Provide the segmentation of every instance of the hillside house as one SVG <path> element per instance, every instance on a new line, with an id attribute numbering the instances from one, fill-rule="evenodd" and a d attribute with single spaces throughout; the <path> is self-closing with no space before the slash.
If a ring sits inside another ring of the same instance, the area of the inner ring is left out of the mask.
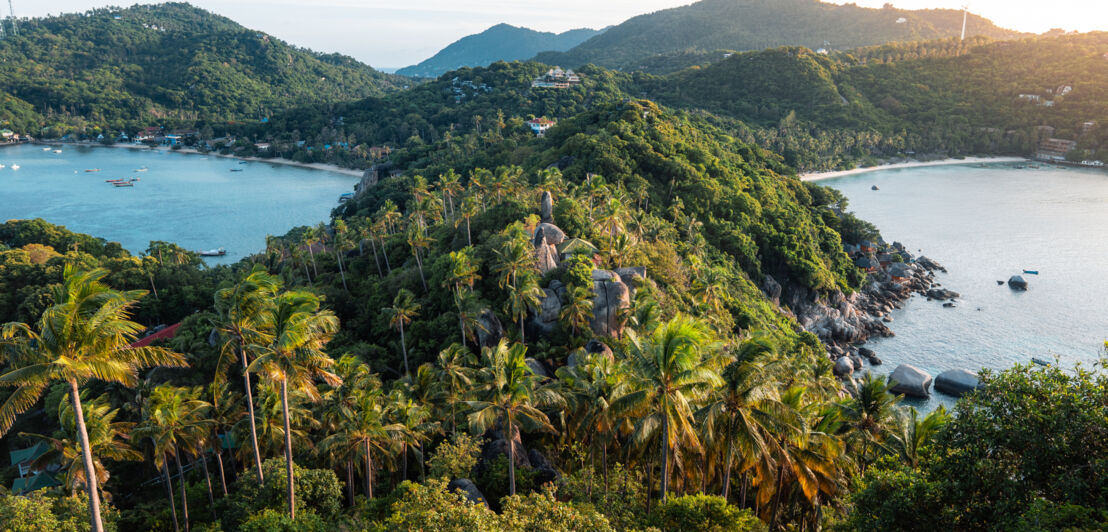
<path id="1" fill-rule="evenodd" d="M 556 125 L 555 121 L 543 117 L 529 120 L 526 123 L 537 136 L 543 136 L 548 129 Z"/>
<path id="2" fill-rule="evenodd" d="M 1054 90 L 1054 96 L 1064 96 L 1069 94 L 1073 89 L 1072 85 L 1065 84 L 1058 87 Z"/>
<path id="3" fill-rule="evenodd" d="M 1025 101 L 1033 103 L 1041 103 L 1042 99 L 1042 96 L 1037 94 L 1019 94 L 1017 97 L 1018 100 Z"/>
<path id="4" fill-rule="evenodd" d="M 263 152 L 268 152 L 271 148 L 271 144 L 269 143 L 255 143 L 255 147 L 258 151 Z"/>
<path id="5" fill-rule="evenodd" d="M 1040 160 L 1053 162 L 1065 160 L 1067 154 L 1076 148 L 1076 141 L 1054 138 L 1046 138 L 1039 146 L 1035 154 L 1035 158 Z"/>
<path id="6" fill-rule="evenodd" d="M 563 89 L 572 87 L 581 83 L 581 77 L 571 69 L 564 71 L 558 67 L 550 69 L 546 74 L 532 81 L 532 88 L 552 88 Z"/>

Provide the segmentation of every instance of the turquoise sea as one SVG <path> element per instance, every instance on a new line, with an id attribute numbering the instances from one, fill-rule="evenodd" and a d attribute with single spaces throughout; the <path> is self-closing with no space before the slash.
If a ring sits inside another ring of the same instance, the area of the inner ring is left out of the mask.
<path id="1" fill-rule="evenodd" d="M 1108 171 L 1047 166 L 1019 169 L 1013 164 L 985 166 L 963 165 L 883 170 L 819 182 L 844 192 L 857 215 L 877 225 L 887 241 L 900 241 L 913 251 L 939 261 L 950 273 L 937 275 L 938 283 L 962 295 L 955 308 L 943 308 L 940 303 L 916 296 L 892 314 L 895 337 L 873 340 L 868 344 L 886 362 L 873 370 L 886 375 L 902 362 L 915 365 L 935 375 L 946 369 L 1006 368 L 1016 363 L 1029 363 L 1032 357 L 1051 360 L 1070 368 L 1080 362 L 1087 366 L 1104 356 L 1104 342 L 1108 337 Z M 1016 292 L 996 283 L 1025 270 L 1037 270 L 1039 275 L 1023 275 L 1030 285 L 1026 292 Z M 916 404 L 928 410 L 939 402 L 950 404 L 950 399 L 936 393 L 928 404 Z"/>
<path id="2" fill-rule="evenodd" d="M 264 249 L 266 234 L 283 235 L 291 228 L 326 221 L 341 193 L 352 191 L 357 178 L 333 172 L 256 162 L 241 164 L 237 160 L 159 150 L 64 146 L 43 150 L 43 146 L 25 145 L 0 148 L 0 216 L 0 220 L 40 218 L 76 231 L 116 241 L 135 254 L 145 250 L 151 240 L 171 241 L 191 250 L 226 248 L 226 257 L 205 259 L 211 264 L 232 263 Z M 116 188 L 104 180 L 139 177 L 134 187 Z M 99 172 L 84 172 L 98 167 Z"/>

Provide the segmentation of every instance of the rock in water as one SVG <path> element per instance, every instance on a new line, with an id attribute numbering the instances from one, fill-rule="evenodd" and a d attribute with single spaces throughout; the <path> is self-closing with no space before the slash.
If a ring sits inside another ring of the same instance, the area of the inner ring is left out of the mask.
<path id="1" fill-rule="evenodd" d="M 932 382 L 932 377 L 924 371 L 911 365 L 901 364 L 892 373 L 889 378 L 897 383 L 890 391 L 897 394 L 903 394 L 915 397 L 924 398 L 929 398 L 930 393 L 929 389 Z"/>
<path id="2" fill-rule="evenodd" d="M 540 210 L 541 212 L 541 221 L 547 223 L 554 223 L 553 214 L 553 202 L 551 193 L 548 191 L 544 191 L 541 198 Z"/>
<path id="3" fill-rule="evenodd" d="M 1008 286 L 1014 290 L 1027 290 L 1028 283 L 1022 276 L 1018 275 L 1014 275 L 1008 279 Z"/>
<path id="4" fill-rule="evenodd" d="M 871 190 L 876 191 L 880 190 L 878 186 L 877 185 L 873 185 L 871 188 Z"/>
<path id="5" fill-rule="evenodd" d="M 934 389 L 939 392 L 956 397 L 960 397 L 965 394 L 973 391 L 981 386 L 977 374 L 964 369 L 954 369 L 942 372 L 934 379 Z"/>
<path id="6" fill-rule="evenodd" d="M 450 482 L 447 487 L 448 491 L 453 492 L 458 491 L 462 492 L 466 499 L 475 504 L 482 504 L 489 507 L 483 495 L 473 482 L 468 479 L 455 479 Z"/>

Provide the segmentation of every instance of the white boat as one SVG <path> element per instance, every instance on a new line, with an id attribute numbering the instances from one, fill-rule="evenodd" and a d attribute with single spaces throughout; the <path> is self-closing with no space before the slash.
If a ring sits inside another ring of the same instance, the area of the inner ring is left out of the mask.
<path id="1" fill-rule="evenodd" d="M 223 256 L 227 254 L 223 247 L 218 249 L 208 250 L 203 250 L 198 253 L 200 256 L 211 257 Z"/>
<path id="2" fill-rule="evenodd" d="M 4 164 L 0 164 L 0 169 L 6 168 L 5 167 L 5 165 Z"/>
<path id="3" fill-rule="evenodd" d="M 59 154 L 63 152 L 61 149 L 56 149 L 55 148 L 54 153 Z"/>
<path id="4" fill-rule="evenodd" d="M 149 169 L 148 168 L 144 166 L 144 167 L 133 170 L 136 172 L 145 172 Z"/>
<path id="5" fill-rule="evenodd" d="M 44 151 L 49 151 L 52 149 L 49 147 L 45 147 L 41 149 Z"/>
<path id="6" fill-rule="evenodd" d="M 15 164 L 11 165 L 11 167 L 12 170 L 17 170 L 21 168 L 19 165 Z"/>

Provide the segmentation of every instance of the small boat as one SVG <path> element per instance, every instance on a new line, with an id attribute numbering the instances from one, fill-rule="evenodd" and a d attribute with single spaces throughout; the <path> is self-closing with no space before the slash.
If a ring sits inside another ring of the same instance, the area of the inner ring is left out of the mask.
<path id="1" fill-rule="evenodd" d="M 1040 358 L 1037 358 L 1033 357 L 1032 360 L 1033 363 L 1042 366 L 1049 366 L 1052 364 L 1048 361 Z"/>
<path id="2" fill-rule="evenodd" d="M 148 168 L 144 166 L 144 167 L 133 170 L 136 172 L 145 172 L 149 169 Z"/>
<path id="3" fill-rule="evenodd" d="M 243 165 L 248 164 L 248 161 L 239 161 L 239 163 L 237 164 Z"/>
<path id="4" fill-rule="evenodd" d="M 1026 270 L 1027 269 L 1023 270 L 1024 275 L 1025 274 L 1037 275 L 1040 273 L 1036 270 Z"/>
<path id="5" fill-rule="evenodd" d="M 60 149 L 56 149 L 52 151 L 56 154 L 59 154 L 63 152 L 64 151 Z"/>
<path id="6" fill-rule="evenodd" d="M 88 173 L 92 173 L 99 172 L 102 170 L 98 168 L 94 168 L 92 169 L 86 169 L 85 172 Z"/>
<path id="7" fill-rule="evenodd" d="M 140 178 L 136 177 L 132 177 L 129 181 L 132 182 L 140 181 Z"/>
<path id="8" fill-rule="evenodd" d="M 49 151 L 52 149 L 49 147 L 45 147 L 41 149 L 44 151 Z"/>
<path id="9" fill-rule="evenodd" d="M 242 172 L 245 170 L 241 169 L 232 169 L 229 171 L 234 172 Z"/>
<path id="10" fill-rule="evenodd" d="M 118 183 L 126 181 L 126 179 L 119 178 L 117 179 L 110 179 L 104 181 L 107 183 Z"/>
<path id="11" fill-rule="evenodd" d="M 5 167 L 5 165 L 4 164 L 0 164 L 0 169 L 6 168 Z"/>
<path id="12" fill-rule="evenodd" d="M 129 182 L 116 182 L 111 184 L 116 187 L 133 187 L 134 185 L 133 183 Z"/>
<path id="13" fill-rule="evenodd" d="M 207 250 L 203 250 L 199 252 L 199 256 L 213 257 L 226 255 L 226 252 L 224 248 L 217 248 L 219 249 Z"/>
<path id="14" fill-rule="evenodd" d="M 21 168 L 20 165 L 16 164 L 12 164 L 10 168 L 13 170 L 17 170 Z"/>
<path id="15" fill-rule="evenodd" d="M 877 185 L 873 185 L 871 188 L 871 190 L 876 191 L 880 190 L 878 186 Z"/>

